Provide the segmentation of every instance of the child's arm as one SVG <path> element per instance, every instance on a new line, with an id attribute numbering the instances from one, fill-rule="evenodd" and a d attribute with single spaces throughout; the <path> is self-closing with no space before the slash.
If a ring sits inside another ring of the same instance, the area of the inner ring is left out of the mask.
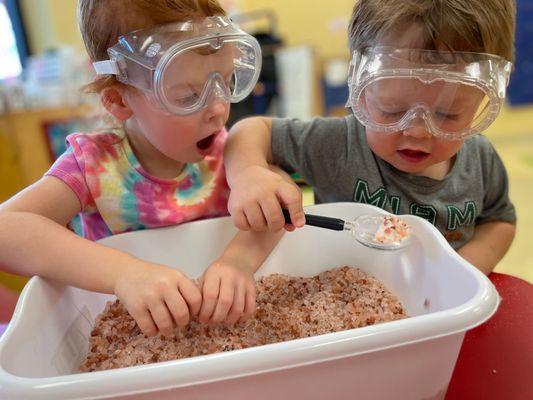
<path id="1" fill-rule="evenodd" d="M 275 233 L 266 232 L 240 231 L 231 241 L 220 258 L 208 268 L 202 277 L 200 285 L 202 292 L 202 305 L 199 315 L 199 323 L 220 323 L 233 324 L 240 320 L 245 320 L 254 314 L 256 297 L 254 274 L 268 256 L 283 235 L 283 229 Z"/>
<path id="2" fill-rule="evenodd" d="M 191 315 L 198 314 L 201 304 L 201 293 L 194 283 L 178 270 L 161 265 L 146 262 L 119 251 L 95 243 L 77 236 L 64 226 L 81 210 L 78 198 L 68 186 L 55 177 L 45 177 L 0 206 L 0 265 L 9 272 L 28 276 L 37 275 L 69 284 L 84 289 L 106 293 L 114 293 L 124 304 L 143 332 L 149 336 L 159 332 L 170 335 L 174 321 L 180 326 L 186 325 Z"/>
<path id="3" fill-rule="evenodd" d="M 231 191 L 228 208 L 235 224 L 240 230 L 247 230 L 251 228 L 256 231 L 279 231 L 285 224 L 281 209 L 282 205 L 289 210 L 293 225 L 299 227 L 306 223 L 303 213 L 301 193 L 294 184 L 270 169 L 269 165 L 273 162 L 271 147 L 271 138 L 272 122 L 271 118 L 253 117 L 239 122 L 231 129 L 224 155 L 227 178 Z"/>
<path id="4" fill-rule="evenodd" d="M 476 226 L 474 236 L 470 241 L 457 251 L 460 255 L 487 275 L 491 273 L 498 263 L 507 252 L 514 238 L 516 229 L 515 225 L 507 222 L 496 221 L 484 223 Z"/>
<path id="5" fill-rule="evenodd" d="M 226 248 L 221 257 L 207 269 L 201 279 L 202 303 L 199 319 L 200 323 L 217 323 L 224 322 L 231 325 L 240 320 L 245 320 L 254 314 L 256 297 L 254 274 L 263 263 L 282 237 L 284 231 L 280 229 L 276 232 L 239 231 Z M 288 183 L 294 185 L 294 183 L 289 175 L 274 165 L 269 168 L 276 173 Z"/>

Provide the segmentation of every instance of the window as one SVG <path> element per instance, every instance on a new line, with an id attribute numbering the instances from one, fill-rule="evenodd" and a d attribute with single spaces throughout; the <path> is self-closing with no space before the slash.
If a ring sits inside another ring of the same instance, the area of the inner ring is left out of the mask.
<path id="1" fill-rule="evenodd" d="M 19 76 L 22 71 L 23 66 L 27 53 L 27 48 L 17 1 L 15 0 L 0 0 L 0 58 L 2 61 L 0 64 L 0 80 Z"/>

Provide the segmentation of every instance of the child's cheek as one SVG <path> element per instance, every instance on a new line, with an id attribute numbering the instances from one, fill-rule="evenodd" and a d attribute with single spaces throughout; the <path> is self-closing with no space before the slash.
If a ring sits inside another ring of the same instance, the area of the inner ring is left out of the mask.
<path id="1" fill-rule="evenodd" d="M 454 141 L 441 139 L 436 139 L 433 146 L 433 153 L 437 158 L 445 160 L 445 159 L 449 159 L 456 155 L 459 150 L 465 141 L 463 140 Z"/>
<path id="2" fill-rule="evenodd" d="M 372 151 L 377 154 L 382 156 L 389 151 L 393 145 L 392 143 L 393 139 L 393 135 L 389 134 L 385 134 L 382 132 L 377 132 L 370 130 L 366 130 L 367 141 L 369 146 Z"/>
<path id="3" fill-rule="evenodd" d="M 169 149 L 175 149 L 181 147 L 185 137 L 187 136 L 185 133 L 184 129 L 178 126 L 166 125 L 160 132 L 162 133 L 160 137 L 160 141 L 162 145 Z"/>

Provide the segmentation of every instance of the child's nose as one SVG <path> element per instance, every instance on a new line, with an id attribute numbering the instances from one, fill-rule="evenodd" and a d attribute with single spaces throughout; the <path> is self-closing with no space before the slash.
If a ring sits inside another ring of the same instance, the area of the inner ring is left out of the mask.
<path id="1" fill-rule="evenodd" d="M 225 116 L 228 105 L 228 101 L 220 98 L 216 96 L 211 96 L 208 102 L 205 112 L 206 118 L 209 120 L 220 117 Z"/>
<path id="2" fill-rule="evenodd" d="M 411 125 L 407 128 L 402 131 L 402 132 L 404 136 L 408 136 L 419 139 L 423 139 L 432 137 L 431 131 L 430 133 L 424 121 L 412 121 Z"/>

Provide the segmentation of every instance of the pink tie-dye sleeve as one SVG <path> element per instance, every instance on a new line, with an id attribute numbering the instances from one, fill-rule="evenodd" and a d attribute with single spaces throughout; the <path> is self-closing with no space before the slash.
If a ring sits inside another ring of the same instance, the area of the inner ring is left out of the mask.
<path id="1" fill-rule="evenodd" d="M 69 147 L 55 162 L 50 169 L 46 172 L 45 176 L 53 176 L 61 180 L 70 187 L 79 199 L 82 210 L 92 203 L 91 196 L 86 183 L 83 172 L 71 147 Z"/>

